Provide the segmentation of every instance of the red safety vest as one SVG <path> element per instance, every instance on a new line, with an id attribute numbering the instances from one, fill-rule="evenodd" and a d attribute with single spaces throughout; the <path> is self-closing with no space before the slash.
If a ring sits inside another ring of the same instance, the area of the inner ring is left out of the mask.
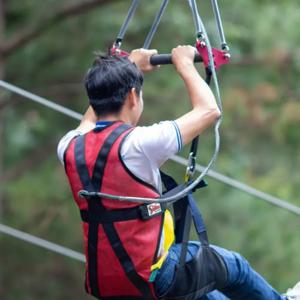
<path id="1" fill-rule="evenodd" d="M 150 185 L 136 177 L 128 169 L 121 158 L 120 149 L 123 141 L 133 128 L 120 122 L 115 122 L 103 129 L 96 129 L 74 139 L 70 143 L 65 153 L 65 168 L 72 190 L 74 198 L 80 210 L 82 221 L 86 262 L 86 291 L 100 299 L 156 299 L 153 284 L 149 280 L 151 273 L 151 266 L 157 262 L 157 255 L 163 224 L 163 210 L 159 204 L 155 203 L 146 205 L 144 204 L 104 199 L 97 197 L 82 198 L 77 195 L 80 190 L 86 190 L 92 192 L 101 192 L 118 195 L 145 197 L 160 197 L 159 193 Z"/>

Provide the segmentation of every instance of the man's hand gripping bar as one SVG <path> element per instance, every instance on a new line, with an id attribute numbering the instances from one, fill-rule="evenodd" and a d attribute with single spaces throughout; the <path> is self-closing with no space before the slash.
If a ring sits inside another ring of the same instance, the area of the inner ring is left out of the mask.
<path id="1" fill-rule="evenodd" d="M 156 65 L 161 65 L 172 64 L 172 55 L 170 54 L 155 54 L 157 55 L 153 55 L 150 59 L 150 63 L 155 66 Z M 203 60 L 201 56 L 197 53 L 195 55 L 194 61 L 195 63 L 202 62 Z"/>

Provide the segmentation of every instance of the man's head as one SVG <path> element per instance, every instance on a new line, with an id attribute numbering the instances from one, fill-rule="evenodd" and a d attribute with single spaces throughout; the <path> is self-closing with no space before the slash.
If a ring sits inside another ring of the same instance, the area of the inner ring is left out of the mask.
<path id="1" fill-rule="evenodd" d="M 112 115 L 119 115 L 124 106 L 128 104 L 129 111 L 131 107 L 131 103 L 126 103 L 136 100 L 142 102 L 141 91 L 143 80 L 143 74 L 128 58 L 106 55 L 97 55 L 92 67 L 89 70 L 85 78 L 85 85 L 89 99 L 90 104 L 98 117 L 106 117 Z M 142 103 L 138 104 L 141 106 L 140 110 L 142 110 Z"/>

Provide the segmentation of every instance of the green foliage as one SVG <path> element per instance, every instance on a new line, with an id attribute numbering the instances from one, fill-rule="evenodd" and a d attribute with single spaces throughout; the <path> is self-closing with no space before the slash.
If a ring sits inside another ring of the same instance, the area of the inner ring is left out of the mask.
<path id="1" fill-rule="evenodd" d="M 221 152 L 215 168 L 224 174 L 300 206 L 299 184 L 300 180 L 299 130 L 300 120 L 300 90 L 298 82 L 300 67 L 299 49 L 300 41 L 298 0 L 256 1 L 241 0 L 237 1 L 220 1 L 222 16 L 228 41 L 232 50 L 232 64 L 224 67 L 220 72 L 220 77 L 224 108 Z M 0 183 L 5 188 L 4 219 L 5 223 L 82 252 L 81 231 L 77 209 L 74 204 L 63 169 L 55 157 L 55 145 L 63 134 L 76 126 L 76 122 L 60 114 L 10 94 L 5 97 L 13 102 L 5 111 L 5 140 L 1 146 L 5 151 L 5 170 L 14 173 L 11 179 Z M 58 24 L 14 54 L 8 59 L 6 80 L 81 112 L 86 109 L 87 103 L 82 80 L 93 59 L 93 50 L 104 50 L 112 43 L 127 12 L 129 1 L 111 1 L 108 5 Z M 299 217 L 271 206 L 239 191 L 209 179 L 209 187 L 196 193 L 208 226 L 212 243 L 240 252 L 279 290 L 283 291 L 299 279 L 300 258 Z M 1 299 L 85 299 L 83 291 L 83 266 L 79 263 L 13 239 L 0 235 L 1 262 L 0 275 L 6 288 L 0 292 Z M 167 66 L 154 73 L 147 74 L 144 90 L 145 110 L 141 123 L 148 124 L 165 119 L 173 119 L 188 111 L 190 106 L 183 84 L 172 66 Z M 194 32 L 191 15 L 184 1 L 172 1 L 152 45 L 161 52 L 169 52 L 176 44 L 194 43 Z M 7 2 L 7 35 L 11 35 L 21 27 L 37 23 L 49 12 L 72 1 L 44 1 L 42 6 L 31 0 L 22 1 L 12 0 Z M 128 50 L 142 46 L 145 37 L 161 0 L 147 1 L 139 8 L 126 37 L 123 48 Z M 204 165 L 210 158 L 213 147 L 212 130 L 200 138 L 199 161 Z M 218 43 L 211 7 L 207 3 L 198 2 L 213 40 Z M 169 163 L 164 167 L 180 181 L 184 172 L 184 167 Z M 32 164 L 21 167 L 28 159 Z M 186 155 L 188 149 L 184 149 L 180 155 Z"/>

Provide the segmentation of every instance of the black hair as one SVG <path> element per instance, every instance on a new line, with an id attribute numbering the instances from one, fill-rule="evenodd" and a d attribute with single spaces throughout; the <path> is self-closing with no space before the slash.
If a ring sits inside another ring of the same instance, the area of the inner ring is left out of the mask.
<path id="1" fill-rule="evenodd" d="M 121 109 L 129 92 L 134 87 L 138 96 L 139 95 L 143 84 L 143 74 L 134 63 L 133 63 L 126 57 L 97 54 L 95 60 L 92 66 L 88 71 L 85 77 L 85 86 L 90 104 L 98 117 L 112 113 L 118 113 Z"/>

